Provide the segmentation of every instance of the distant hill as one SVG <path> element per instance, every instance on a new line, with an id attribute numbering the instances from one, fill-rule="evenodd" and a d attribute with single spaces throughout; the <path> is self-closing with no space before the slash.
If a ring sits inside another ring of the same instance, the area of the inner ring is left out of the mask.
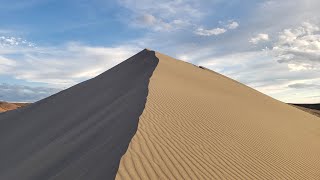
<path id="1" fill-rule="evenodd" d="M 22 107 L 27 105 L 30 103 L 12 103 L 0 101 L 0 113 L 3 112 L 16 109 L 20 107 Z"/>
<path id="2" fill-rule="evenodd" d="M 307 112 L 319 117 L 320 117 L 320 103 L 318 104 L 289 104 L 300 109 Z"/>

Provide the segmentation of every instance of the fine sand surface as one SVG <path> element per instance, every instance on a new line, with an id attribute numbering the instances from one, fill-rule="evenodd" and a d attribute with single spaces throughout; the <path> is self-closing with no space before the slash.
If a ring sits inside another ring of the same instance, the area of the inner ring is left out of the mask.
<path id="1" fill-rule="evenodd" d="M 147 102 L 139 121 L 138 130 L 131 141 L 127 151 L 121 160 L 116 179 L 320 179 L 320 123 L 319 118 L 280 102 L 214 72 L 180 61 L 176 60 L 156 52 L 159 62 L 150 80 Z"/>
<path id="2" fill-rule="evenodd" d="M 149 80 L 158 62 L 153 52 L 144 51 L 93 79 L 77 85 L 43 100 L 22 108 L 0 114 L 0 180 L 52 180 L 56 179 L 63 180 L 90 180 L 113 179 L 116 175 L 120 160 L 137 128 L 139 117 L 143 111 L 147 97 Z"/>

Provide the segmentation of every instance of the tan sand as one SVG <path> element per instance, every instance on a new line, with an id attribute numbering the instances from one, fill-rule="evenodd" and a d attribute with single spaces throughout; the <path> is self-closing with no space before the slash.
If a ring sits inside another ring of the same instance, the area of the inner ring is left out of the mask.
<path id="1" fill-rule="evenodd" d="M 0 112 L 3 112 L 13 110 L 18 108 L 21 107 L 28 105 L 28 103 L 15 103 L 1 102 L 0 100 Z"/>
<path id="2" fill-rule="evenodd" d="M 214 72 L 156 53 L 159 63 L 150 79 L 149 92 L 145 108 L 139 120 L 138 129 L 130 143 L 126 153 L 122 157 L 116 179 L 320 179 L 320 123 L 319 118 L 282 103 L 252 89 Z"/>

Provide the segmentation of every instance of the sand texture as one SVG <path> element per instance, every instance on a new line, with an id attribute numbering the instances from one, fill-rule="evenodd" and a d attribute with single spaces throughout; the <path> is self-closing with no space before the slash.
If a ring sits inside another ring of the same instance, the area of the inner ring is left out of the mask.
<path id="1" fill-rule="evenodd" d="M 158 62 L 150 51 L 144 51 L 93 79 L 80 84 L 26 107 L 0 114 L 0 180 L 52 180 L 56 179 L 63 180 L 91 180 L 114 179 L 118 168 L 121 157 L 125 152 L 132 137 L 136 131 L 139 117 L 143 111 L 147 96 L 149 79 Z"/>
<path id="2" fill-rule="evenodd" d="M 232 80 L 211 71 L 156 53 L 159 63 L 150 80 L 147 102 L 139 121 L 138 130 L 131 141 L 128 149 L 121 161 L 116 179 L 320 179 L 320 122 L 318 118 L 288 105 L 284 104 Z"/>

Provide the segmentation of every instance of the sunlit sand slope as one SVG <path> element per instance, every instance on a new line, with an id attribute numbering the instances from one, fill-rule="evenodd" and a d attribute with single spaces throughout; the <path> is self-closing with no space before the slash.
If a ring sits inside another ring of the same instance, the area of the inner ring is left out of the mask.
<path id="1" fill-rule="evenodd" d="M 288 105 L 284 104 L 230 79 L 206 69 L 173 59 L 160 53 L 156 53 L 159 63 L 151 77 L 146 105 L 139 121 L 138 130 L 131 141 L 128 149 L 121 160 L 116 179 L 320 179 L 320 122 L 318 118 Z"/>

